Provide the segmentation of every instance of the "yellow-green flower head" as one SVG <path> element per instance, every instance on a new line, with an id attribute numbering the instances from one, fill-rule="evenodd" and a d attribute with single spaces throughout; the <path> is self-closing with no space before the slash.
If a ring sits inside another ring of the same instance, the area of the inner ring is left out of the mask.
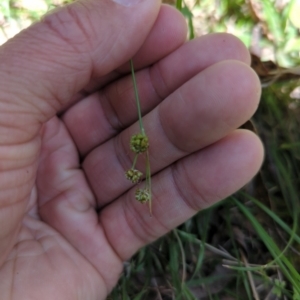
<path id="1" fill-rule="evenodd" d="M 135 193 L 135 196 L 136 200 L 142 203 L 145 203 L 149 201 L 150 199 L 150 193 L 149 189 L 137 189 Z"/>
<path id="2" fill-rule="evenodd" d="M 128 170 L 125 174 L 126 178 L 131 181 L 131 182 L 135 184 L 139 182 L 140 181 L 142 176 L 143 176 L 143 173 L 135 169 L 132 169 Z"/>
<path id="3" fill-rule="evenodd" d="M 131 138 L 130 143 L 130 147 L 133 152 L 137 153 L 141 153 L 145 152 L 148 149 L 149 145 L 149 141 L 147 136 L 143 134 L 139 133 L 141 134 L 133 135 Z"/>

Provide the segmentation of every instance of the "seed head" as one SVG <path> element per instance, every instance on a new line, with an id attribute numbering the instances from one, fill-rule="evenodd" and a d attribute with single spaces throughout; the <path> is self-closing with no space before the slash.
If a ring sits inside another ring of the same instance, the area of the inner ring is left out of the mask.
<path id="1" fill-rule="evenodd" d="M 128 170 L 125 174 L 126 178 L 131 181 L 131 182 L 135 184 L 139 182 L 140 181 L 143 174 L 143 173 L 135 169 L 132 169 Z"/>
<path id="2" fill-rule="evenodd" d="M 131 138 L 130 143 L 130 147 L 133 152 L 137 153 L 141 153 L 145 152 L 148 148 L 149 146 L 149 142 L 148 137 L 144 134 L 140 134 L 142 133 L 135 135 L 134 134 Z"/>
<path id="3" fill-rule="evenodd" d="M 137 189 L 135 193 L 135 196 L 136 200 L 142 203 L 145 203 L 149 201 L 150 199 L 150 193 L 149 189 L 145 188 L 147 189 Z"/>

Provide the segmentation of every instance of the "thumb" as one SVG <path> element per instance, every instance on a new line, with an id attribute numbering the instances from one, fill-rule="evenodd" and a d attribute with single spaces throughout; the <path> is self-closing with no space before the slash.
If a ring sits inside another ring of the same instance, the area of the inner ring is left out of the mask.
<path id="1" fill-rule="evenodd" d="M 0 266 L 16 240 L 24 213 L 30 204 L 29 200 L 37 196 L 33 190 L 37 165 L 37 157 L 40 146 L 38 135 L 42 123 L 46 122 L 68 103 L 73 95 L 84 88 L 87 83 L 94 79 L 107 74 L 130 59 L 142 44 L 150 30 L 157 16 L 160 5 L 160 0 L 83 0 L 72 4 L 54 13 L 45 16 L 42 21 L 30 27 L 0 48 L 0 191 Z"/>
<path id="2" fill-rule="evenodd" d="M 70 101 L 71 96 L 82 89 L 91 79 L 100 77 L 110 72 L 131 58 L 142 44 L 150 30 L 158 14 L 160 4 L 160 0 L 82 0 L 69 5 L 54 13 L 45 16 L 42 21 L 32 26 L 4 45 L 0 51 L 0 88 L 1 92 L 0 103 L 5 106 L 7 111 L 17 114 L 18 118 L 7 118 L 0 128 L 0 144 L 12 143 L 27 140 L 37 133 L 36 122 L 42 123 L 47 120 Z M 26 130 L 19 130 L 26 125 Z"/>

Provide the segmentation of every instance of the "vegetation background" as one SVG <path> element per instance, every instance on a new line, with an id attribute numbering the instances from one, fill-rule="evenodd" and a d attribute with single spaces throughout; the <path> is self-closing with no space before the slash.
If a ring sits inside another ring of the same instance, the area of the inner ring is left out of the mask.
<path id="1" fill-rule="evenodd" d="M 300 0 L 170 0 L 164 1 L 177 7 L 185 16 L 189 27 L 189 39 L 212 32 L 228 32 L 237 36 L 245 43 L 252 55 L 252 66 L 260 77 L 263 90 L 260 107 L 254 117 L 243 126 L 256 132 L 264 142 L 266 153 L 265 162 L 261 171 L 254 180 L 239 192 L 211 208 L 201 212 L 192 219 L 153 244 L 140 250 L 134 258 L 124 264 L 124 274 L 108 299 L 158 299 L 220 299 L 224 300 L 239 299 L 262 299 L 266 300 L 287 299 L 300 300 L 300 231 L 299 227 L 300 193 Z M 61 6 L 74 0 L 0 0 L 0 45 L 36 20 L 50 9 Z"/>

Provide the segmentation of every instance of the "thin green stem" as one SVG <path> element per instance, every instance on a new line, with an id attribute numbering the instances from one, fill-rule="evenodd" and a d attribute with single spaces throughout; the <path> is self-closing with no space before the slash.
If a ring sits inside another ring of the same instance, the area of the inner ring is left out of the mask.
<path id="1" fill-rule="evenodd" d="M 183 267 L 181 283 L 181 287 L 182 289 L 186 278 L 186 258 L 184 248 L 181 240 L 178 234 L 177 229 L 174 229 L 173 232 L 178 242 L 180 249 L 182 261 L 182 269 Z"/>
<path id="2" fill-rule="evenodd" d="M 176 7 L 180 12 L 182 9 L 182 0 L 176 0 Z"/>
<path id="3" fill-rule="evenodd" d="M 138 158 L 138 154 L 136 154 L 134 158 L 133 165 L 132 164 L 132 169 L 135 169 L 136 163 Z"/>
<path id="4" fill-rule="evenodd" d="M 132 78 L 134 87 L 136 103 L 138 112 L 139 124 L 141 132 L 141 133 L 145 135 L 145 131 L 142 120 L 142 117 L 140 104 L 138 91 L 137 86 L 135 75 L 133 62 L 131 58 L 130 62 Z"/>
<path id="5" fill-rule="evenodd" d="M 146 156 L 146 185 L 149 191 L 150 196 L 149 203 L 149 208 L 150 214 L 152 217 L 152 200 L 151 183 L 151 172 L 150 165 L 149 152 L 147 149 Z"/>
<path id="6" fill-rule="evenodd" d="M 136 103 L 138 114 L 139 123 L 141 134 L 146 137 L 146 135 L 142 120 L 141 108 L 140 103 L 137 85 L 135 76 L 134 67 L 132 59 L 130 61 L 131 71 L 134 89 L 135 93 Z M 149 152 L 147 149 L 146 156 L 146 177 L 145 181 L 146 189 L 149 193 L 149 206 L 150 216 L 152 216 L 152 205 L 151 184 L 151 172 L 150 165 Z M 138 155 L 136 155 L 134 159 L 133 166 L 132 168 L 134 168 L 138 157 Z"/>

